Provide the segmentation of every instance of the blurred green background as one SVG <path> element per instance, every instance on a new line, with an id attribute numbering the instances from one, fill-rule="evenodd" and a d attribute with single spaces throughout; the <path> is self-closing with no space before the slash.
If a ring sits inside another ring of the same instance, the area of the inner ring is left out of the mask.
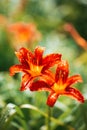
<path id="1" fill-rule="evenodd" d="M 74 86 L 81 91 L 85 98 L 85 103 L 81 104 L 76 101 L 65 96 L 61 96 L 57 101 L 55 105 L 51 110 L 52 111 L 51 126 L 51 130 L 87 130 L 87 100 L 86 102 L 87 96 L 87 51 L 86 51 L 76 43 L 74 39 L 64 30 L 64 24 L 68 23 L 72 23 L 81 36 L 86 40 L 87 38 L 87 0 L 30 0 L 0 0 L 0 130 L 46 130 L 47 107 L 46 102 L 47 97 L 45 92 L 33 92 L 33 93 L 28 90 L 21 92 L 19 91 L 21 80 L 21 74 L 18 74 L 12 78 L 9 74 L 9 67 L 14 64 L 19 63 L 14 53 L 19 47 L 17 41 L 9 31 L 8 26 L 13 23 L 34 23 L 40 35 L 37 41 L 37 37 L 33 42 L 27 40 L 25 44 L 20 44 L 20 46 L 27 46 L 32 52 L 36 46 L 40 45 L 46 47 L 45 54 L 56 53 L 61 53 L 63 59 L 68 61 L 70 66 L 70 75 L 78 74 L 82 75 L 83 83 L 79 84 L 79 83 Z M 16 45 L 14 48 L 14 44 Z"/>

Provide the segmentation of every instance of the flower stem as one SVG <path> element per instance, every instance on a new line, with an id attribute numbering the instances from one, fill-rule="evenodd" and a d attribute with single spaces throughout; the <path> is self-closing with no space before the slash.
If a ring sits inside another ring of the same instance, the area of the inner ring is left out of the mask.
<path id="1" fill-rule="evenodd" d="M 47 130 L 51 130 L 51 109 L 48 105 L 47 107 L 47 116 L 48 114 L 46 121 Z M 48 93 L 46 93 L 47 98 L 48 97 Z"/>
<path id="2" fill-rule="evenodd" d="M 48 112 L 47 110 L 48 115 L 47 122 L 47 130 L 51 130 L 51 109 L 48 105 Z"/>

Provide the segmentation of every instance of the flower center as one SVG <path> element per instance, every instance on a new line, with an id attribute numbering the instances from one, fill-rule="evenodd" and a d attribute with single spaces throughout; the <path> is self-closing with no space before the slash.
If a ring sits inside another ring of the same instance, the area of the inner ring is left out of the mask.
<path id="1" fill-rule="evenodd" d="M 54 86 L 53 84 L 52 88 L 55 92 L 59 94 L 60 93 L 64 92 L 65 88 L 66 88 L 66 84 L 62 84 L 54 83 Z"/>
<path id="2" fill-rule="evenodd" d="M 36 76 L 37 76 L 41 75 L 41 71 L 43 67 L 44 66 L 39 66 L 31 64 L 30 67 L 30 72 L 33 77 Z"/>

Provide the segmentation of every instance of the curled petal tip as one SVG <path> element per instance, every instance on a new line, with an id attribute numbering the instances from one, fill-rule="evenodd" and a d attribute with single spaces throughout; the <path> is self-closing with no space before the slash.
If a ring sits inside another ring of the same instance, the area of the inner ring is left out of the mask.
<path id="1" fill-rule="evenodd" d="M 15 55 L 18 55 L 20 53 L 16 51 L 15 50 Z"/>
<path id="2" fill-rule="evenodd" d="M 27 89 L 25 87 L 21 87 L 20 90 L 21 91 L 23 91 Z"/>
<path id="3" fill-rule="evenodd" d="M 13 67 L 10 67 L 9 72 L 10 72 L 10 76 L 14 76 L 15 74 L 13 71 Z"/>
<path id="4" fill-rule="evenodd" d="M 51 107 L 53 107 L 58 97 L 58 94 L 54 93 L 51 93 L 48 97 L 47 101 L 47 105 Z"/>
<path id="5" fill-rule="evenodd" d="M 34 49 L 36 50 L 40 49 L 38 50 L 43 50 L 44 52 L 45 48 L 45 47 L 38 46 Z"/>
<path id="6" fill-rule="evenodd" d="M 84 101 L 85 101 L 83 96 L 82 95 L 80 99 L 79 100 L 78 98 L 79 102 L 84 103 Z"/>
<path id="7" fill-rule="evenodd" d="M 65 93 L 66 95 L 71 97 L 82 103 L 84 103 L 84 97 L 80 92 L 80 91 L 75 88 L 74 88 L 68 87 L 70 88 L 67 88 Z"/>
<path id="8" fill-rule="evenodd" d="M 19 65 L 14 65 L 10 67 L 9 72 L 10 70 L 10 75 L 12 76 L 16 75 L 14 74 L 20 72 L 23 70 L 23 66 Z"/>

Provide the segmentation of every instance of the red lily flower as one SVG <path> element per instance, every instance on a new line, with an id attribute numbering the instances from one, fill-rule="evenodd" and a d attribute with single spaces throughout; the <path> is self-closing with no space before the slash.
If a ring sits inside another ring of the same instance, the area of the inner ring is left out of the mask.
<path id="1" fill-rule="evenodd" d="M 33 79 L 36 77 L 44 75 L 47 77 L 47 75 L 50 75 L 51 77 L 51 73 L 50 70 L 47 70 L 51 67 L 58 63 L 61 59 L 61 54 L 50 54 L 46 56 L 43 57 L 44 48 L 39 46 L 37 48 L 36 46 L 34 53 L 33 53 L 25 48 L 21 48 L 18 52 L 15 53 L 21 64 L 15 65 L 14 64 L 11 68 L 10 66 L 10 74 L 12 77 L 15 73 L 22 72 L 20 71 L 24 72 L 24 75 L 22 77 L 22 81 L 21 90 L 26 90 L 24 89 L 29 88 L 30 84 L 31 84 Z"/>
<path id="2" fill-rule="evenodd" d="M 82 82 L 82 79 L 80 75 L 76 75 L 69 77 L 68 78 L 69 72 L 69 67 L 67 62 L 65 61 L 60 61 L 58 64 L 58 68 L 57 66 L 55 77 L 53 74 L 53 78 L 51 75 L 50 80 L 49 82 L 47 78 L 47 81 L 45 77 L 45 80 L 39 80 L 31 84 L 29 88 L 30 88 L 31 91 L 42 91 L 40 90 L 48 91 L 50 92 L 50 96 L 49 94 L 47 101 L 47 105 L 50 105 L 48 106 L 53 107 L 56 101 L 60 94 L 61 95 L 66 95 L 70 97 L 72 97 L 83 103 L 84 102 L 84 98 L 80 92 L 80 91 L 75 88 L 71 87 L 71 85 L 78 82 Z"/>

